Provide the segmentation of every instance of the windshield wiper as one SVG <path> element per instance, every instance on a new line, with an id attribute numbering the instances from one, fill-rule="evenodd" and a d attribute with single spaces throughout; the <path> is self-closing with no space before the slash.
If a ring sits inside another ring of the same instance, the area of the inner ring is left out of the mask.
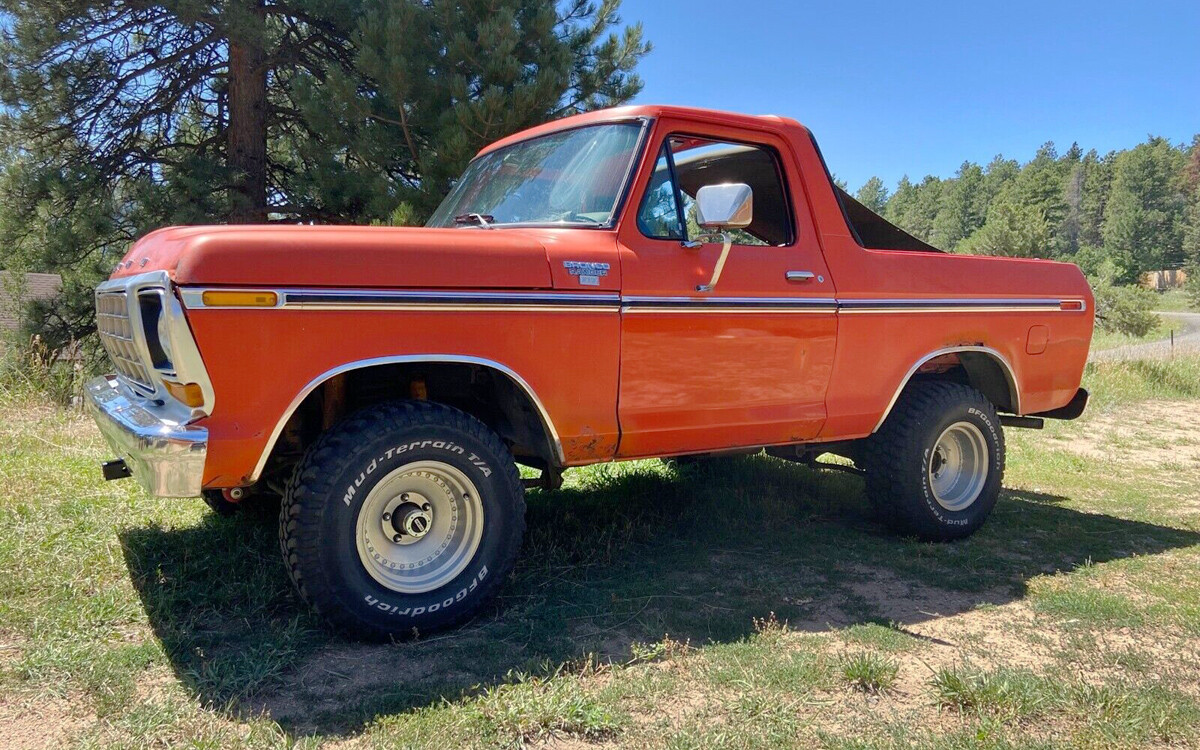
<path id="1" fill-rule="evenodd" d="M 455 224 L 462 225 L 470 224 L 479 226 L 483 228 L 490 228 L 491 224 L 494 220 L 494 216 L 490 215 L 475 213 L 469 213 L 453 217 Z"/>

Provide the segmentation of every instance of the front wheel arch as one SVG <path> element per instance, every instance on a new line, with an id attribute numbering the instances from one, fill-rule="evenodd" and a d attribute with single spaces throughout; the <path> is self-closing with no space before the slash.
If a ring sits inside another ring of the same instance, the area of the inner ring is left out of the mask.
<path id="1" fill-rule="evenodd" d="M 506 440 L 517 455 L 533 465 L 562 467 L 565 463 L 559 435 L 547 409 L 528 382 L 509 366 L 486 358 L 446 354 L 413 354 L 373 358 L 346 363 L 320 374 L 301 389 L 277 421 L 248 482 L 254 483 L 271 474 L 289 475 L 290 465 L 318 435 L 347 413 L 371 404 L 414 397 L 450 406 L 470 414 Z M 326 404 L 339 402 L 332 414 Z"/>

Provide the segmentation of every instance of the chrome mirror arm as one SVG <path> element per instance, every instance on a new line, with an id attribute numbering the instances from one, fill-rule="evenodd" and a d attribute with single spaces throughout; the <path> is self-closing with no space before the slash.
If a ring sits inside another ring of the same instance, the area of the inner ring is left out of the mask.
<path id="1" fill-rule="evenodd" d="M 681 243 L 684 248 L 693 249 L 701 247 L 706 239 L 720 240 L 723 244 L 722 250 L 715 265 L 710 283 L 698 285 L 695 291 L 705 293 L 713 291 L 720 277 L 732 246 L 732 236 L 726 232 L 721 232 L 716 234 L 699 236 L 695 240 L 685 241 Z"/>
<path id="2" fill-rule="evenodd" d="M 696 287 L 697 292 L 705 293 L 713 291 L 719 280 L 733 243 L 729 230 L 749 227 L 753 222 L 753 189 L 746 183 L 725 183 L 700 187 L 695 194 L 696 223 L 703 229 L 720 230 L 719 234 L 711 235 L 707 238 L 699 237 L 693 242 L 684 241 L 684 247 L 698 247 L 703 239 L 719 239 L 724 245 L 715 266 L 710 282 Z"/>

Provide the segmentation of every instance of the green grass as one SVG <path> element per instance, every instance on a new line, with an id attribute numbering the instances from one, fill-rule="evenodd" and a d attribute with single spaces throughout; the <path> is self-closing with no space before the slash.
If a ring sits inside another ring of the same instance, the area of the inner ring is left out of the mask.
<path id="1" fill-rule="evenodd" d="M 1173 331 L 1177 332 L 1183 328 L 1182 322 L 1175 318 L 1162 316 L 1156 316 L 1159 320 L 1158 325 L 1144 336 L 1133 336 L 1129 334 L 1104 330 L 1098 327 L 1094 330 L 1091 346 L 1092 351 L 1098 351 L 1162 340 L 1168 338 Z M 1165 311 L 1170 311 L 1166 308 L 1158 308 Z"/>
<path id="2" fill-rule="evenodd" d="M 1191 303 L 1185 291 L 1181 288 L 1167 290 L 1158 294 L 1154 309 L 1159 311 L 1180 312 L 1184 312 L 1195 311 L 1195 307 Z"/>
<path id="3" fill-rule="evenodd" d="M 874 520 L 859 477 L 755 456 L 676 470 L 656 460 L 573 470 L 561 491 L 529 493 L 528 533 L 520 561 L 497 601 L 463 629 L 383 646 L 351 643 L 330 635 L 292 594 L 269 519 L 213 516 L 198 500 L 148 500 L 133 484 L 100 482 L 97 464 L 107 453 L 90 423 L 75 413 L 48 407 L 23 388 L 0 393 L 0 748 L 37 736 L 38 746 L 143 747 L 509 747 L 588 743 L 626 747 L 1126 747 L 1192 743 L 1200 733 L 1200 463 L 1185 456 L 1190 409 L 1200 410 L 1200 358 L 1090 365 L 1085 378 L 1094 402 L 1078 423 L 1049 423 L 1043 432 L 1007 430 L 1010 454 L 1004 492 L 988 525 L 966 542 L 934 546 L 895 536 Z M 1147 400 L 1170 401 L 1183 429 L 1170 434 L 1142 416 Z M 1086 439 L 1099 446 L 1094 454 L 1072 449 Z"/>
<path id="4" fill-rule="evenodd" d="M 1076 737 L 1077 744 L 1126 747 L 1147 743 L 1175 743 L 1195 740 L 1195 729 L 1200 725 L 1200 710 L 1194 700 L 1173 688 L 1157 683 L 1133 684 L 1120 680 L 1104 685 L 1095 685 L 1068 674 L 1037 675 L 1027 670 L 1002 669 L 986 671 L 965 667 L 940 669 L 929 683 L 941 706 L 984 721 L 990 718 L 1008 724 L 1040 718 L 1050 721 L 1062 717 L 1077 717 L 1085 723 Z"/>
<path id="5" fill-rule="evenodd" d="M 1151 399 L 1189 400 L 1200 399 L 1200 357 L 1191 356 L 1167 360 L 1134 360 L 1122 362 L 1090 363 L 1086 366 L 1084 385 L 1090 392 L 1089 411 Z"/>
<path id="6" fill-rule="evenodd" d="M 940 705 L 965 713 L 997 716 L 1009 719 L 1016 719 L 1031 716 L 1044 709 L 1049 702 L 1050 683 L 1046 679 L 1024 670 L 1002 670 L 983 672 L 961 667 L 951 667 L 938 670 L 930 681 L 930 686 Z"/>
<path id="7" fill-rule="evenodd" d="M 894 659 L 871 652 L 864 652 L 845 657 L 841 665 L 841 675 L 845 681 L 858 690 L 875 694 L 889 691 L 898 676 L 899 666 Z"/>

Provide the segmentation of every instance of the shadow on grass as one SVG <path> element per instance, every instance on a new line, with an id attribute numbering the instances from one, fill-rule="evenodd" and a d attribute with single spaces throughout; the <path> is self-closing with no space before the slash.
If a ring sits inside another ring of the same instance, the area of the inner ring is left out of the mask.
<path id="1" fill-rule="evenodd" d="M 291 593 L 270 522 L 209 516 L 198 527 L 169 531 L 153 527 L 126 531 L 121 540 L 133 581 L 178 676 L 206 703 L 269 715 L 294 734 L 354 732 L 375 716 L 456 698 L 503 680 L 507 672 L 551 673 L 590 654 L 618 661 L 628 660 L 631 644 L 670 638 L 698 645 L 742 639 L 752 632 L 754 619 L 773 613 L 796 629 L 818 631 L 865 622 L 892 621 L 905 624 L 1023 597 L 1028 578 L 1081 565 L 1200 544 L 1200 533 L 1070 510 L 1061 497 L 1006 490 L 989 523 L 974 538 L 954 544 L 932 545 L 894 537 L 873 522 L 857 476 L 790 465 L 760 456 L 695 467 L 677 474 L 653 462 L 589 469 L 570 489 L 529 495 L 528 535 L 518 567 L 496 603 L 462 629 L 392 645 L 363 645 L 331 636 Z"/>

